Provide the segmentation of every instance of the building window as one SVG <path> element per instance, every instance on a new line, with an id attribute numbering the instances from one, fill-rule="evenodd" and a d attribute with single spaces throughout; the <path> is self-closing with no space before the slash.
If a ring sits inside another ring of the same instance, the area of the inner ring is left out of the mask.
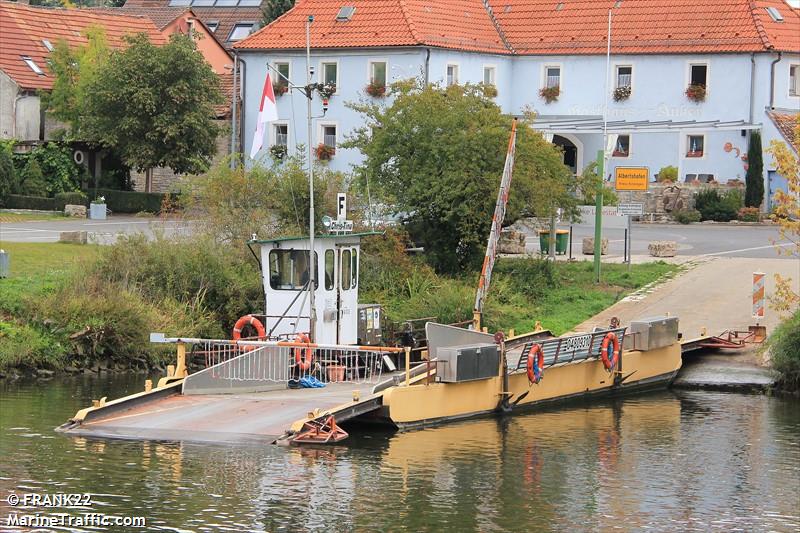
<path id="1" fill-rule="evenodd" d="M 795 97 L 800 95 L 800 65 L 795 64 L 789 66 L 789 95 Z"/>
<path id="2" fill-rule="evenodd" d="M 627 87 L 632 87 L 632 66 L 616 66 L 616 88 Z"/>
<path id="3" fill-rule="evenodd" d="M 618 135 L 617 139 L 612 155 L 614 157 L 620 157 L 624 158 L 629 157 L 630 153 L 630 135 Z"/>
<path id="4" fill-rule="evenodd" d="M 274 124 L 274 145 L 288 147 L 288 124 Z"/>
<path id="5" fill-rule="evenodd" d="M 387 63 L 385 62 L 375 61 L 377 62 L 370 62 L 370 78 L 369 80 L 372 85 L 385 87 L 387 83 Z"/>
<path id="6" fill-rule="evenodd" d="M 560 87 L 560 66 L 549 66 L 545 68 L 545 88 L 551 88 Z"/>
<path id="7" fill-rule="evenodd" d="M 687 147 L 686 158 L 698 158 L 703 157 L 704 153 L 704 135 L 689 135 L 687 138 Z"/>
<path id="8" fill-rule="evenodd" d="M 32 71 L 38 75 L 42 76 L 45 74 L 42 70 L 34 61 L 31 57 L 27 56 L 21 56 L 21 58 Z"/>
<path id="9" fill-rule="evenodd" d="M 272 65 L 277 72 L 275 76 L 274 84 L 279 86 L 288 88 L 288 81 L 290 78 L 290 64 L 287 62 L 277 62 Z"/>
<path id="10" fill-rule="evenodd" d="M 448 86 L 457 85 L 459 82 L 459 69 L 458 65 L 454 64 L 448 64 L 446 68 L 446 85 Z"/>
<path id="11" fill-rule="evenodd" d="M 322 84 L 329 85 L 338 86 L 338 63 L 334 62 L 323 62 L 321 70 L 322 70 Z"/>
<path id="12" fill-rule="evenodd" d="M 322 144 L 331 148 L 336 148 L 337 129 L 335 125 L 322 125 Z"/>
<path id="13" fill-rule="evenodd" d="M 228 38 L 228 41 L 237 41 L 242 39 L 248 36 L 252 31 L 254 27 L 254 23 L 238 23 L 234 25 L 234 26 Z"/>
<path id="14" fill-rule="evenodd" d="M 206 25 L 210 32 L 215 33 L 219 26 L 219 22 L 217 21 L 207 21 Z"/>
<path id="15" fill-rule="evenodd" d="M 690 85 L 699 85 L 705 87 L 707 86 L 708 64 L 690 64 Z"/>
<path id="16" fill-rule="evenodd" d="M 484 66 L 483 71 L 483 82 L 485 85 L 489 85 L 496 86 L 496 68 L 493 66 Z"/>

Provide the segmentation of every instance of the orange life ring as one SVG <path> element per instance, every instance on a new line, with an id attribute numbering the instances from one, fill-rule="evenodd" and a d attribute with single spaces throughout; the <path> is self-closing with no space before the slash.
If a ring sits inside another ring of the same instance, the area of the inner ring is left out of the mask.
<path id="1" fill-rule="evenodd" d="M 295 361 L 298 367 L 303 371 L 308 371 L 311 367 L 313 360 L 313 349 L 309 346 L 305 348 L 295 348 L 293 349 Z M 295 338 L 295 342 L 300 343 L 310 344 L 311 340 L 307 334 L 303 333 L 299 333 Z"/>
<path id="2" fill-rule="evenodd" d="M 260 320 L 254 316 L 248 314 L 239 318 L 234 326 L 232 336 L 233 340 L 240 340 L 242 330 L 245 326 L 249 325 L 255 328 L 257 333 L 258 339 L 262 339 L 266 338 L 266 331 L 264 326 Z M 255 346 L 243 346 L 239 348 L 245 351 L 251 351 L 257 347 Z"/>
<path id="3" fill-rule="evenodd" d="M 601 355 L 602 361 L 606 369 L 610 371 L 614 369 L 618 362 L 620 353 L 619 340 L 615 333 L 609 332 L 604 336 L 601 346 Z"/>
<path id="4" fill-rule="evenodd" d="M 527 361 L 527 374 L 528 378 L 531 383 L 539 383 L 543 375 L 544 363 L 544 355 L 541 344 L 534 344 L 529 351 Z"/>

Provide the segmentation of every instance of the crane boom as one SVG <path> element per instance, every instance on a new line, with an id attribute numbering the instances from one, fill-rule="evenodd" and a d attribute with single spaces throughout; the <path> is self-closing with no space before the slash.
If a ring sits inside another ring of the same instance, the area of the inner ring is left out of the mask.
<path id="1" fill-rule="evenodd" d="M 508 145 L 508 149 L 494 213 L 485 256 L 478 284 L 473 314 L 473 328 L 479 331 L 484 302 L 487 295 L 497 251 L 497 246 L 499 239 L 508 201 L 513 171 L 515 152 L 517 119 L 513 119 L 511 133 Z"/>

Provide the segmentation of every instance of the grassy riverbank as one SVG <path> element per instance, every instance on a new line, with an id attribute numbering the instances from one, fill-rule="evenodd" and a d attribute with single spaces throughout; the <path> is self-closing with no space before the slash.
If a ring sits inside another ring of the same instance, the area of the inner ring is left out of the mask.
<path id="1" fill-rule="evenodd" d="M 0 243 L 11 255 L 11 277 L 0 281 L 0 374 L 11 369 L 134 368 L 160 366 L 170 355 L 162 348 L 149 344 L 147 337 L 150 331 L 196 336 L 227 336 L 237 317 L 260 308 L 263 300 L 258 269 L 248 251 L 199 238 L 175 240 L 157 238 L 153 243 L 135 236 L 108 247 L 88 245 Z M 492 330 L 531 331 L 537 320 L 557 334 L 563 333 L 637 289 L 678 271 L 678 267 L 661 262 L 638 265 L 603 265 L 603 284 L 594 285 L 592 263 L 553 263 L 530 259 L 501 259 L 497 264 L 483 322 Z M 365 246 L 362 261 L 360 301 L 382 303 L 390 320 L 400 321 L 431 316 L 446 324 L 470 319 L 477 274 L 469 273 L 454 277 L 440 276 L 420 261 L 407 257 L 400 246 L 387 252 L 396 242 L 385 238 L 379 243 Z"/>

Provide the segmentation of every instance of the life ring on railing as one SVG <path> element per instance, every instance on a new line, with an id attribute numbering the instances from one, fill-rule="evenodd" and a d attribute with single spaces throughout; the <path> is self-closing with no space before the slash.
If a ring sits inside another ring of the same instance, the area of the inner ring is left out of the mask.
<path id="1" fill-rule="evenodd" d="M 240 340 L 242 331 L 245 326 L 251 326 L 256 329 L 257 336 L 260 340 L 266 338 L 266 331 L 264 326 L 260 320 L 254 316 L 249 314 L 243 316 L 238 319 L 234 326 L 232 334 L 233 340 Z M 241 349 L 245 351 L 252 351 L 256 346 L 242 346 Z"/>
<path id="2" fill-rule="evenodd" d="M 529 351 L 527 359 L 527 374 L 528 378 L 531 383 L 539 383 L 543 376 L 544 362 L 544 355 L 541 344 L 534 344 Z"/>
<path id="3" fill-rule="evenodd" d="M 612 332 L 608 332 L 603 339 L 601 346 L 601 355 L 602 361 L 606 369 L 610 371 L 614 369 L 618 363 L 620 352 L 619 340 L 616 334 Z"/>
<path id="4" fill-rule="evenodd" d="M 311 367 L 313 360 L 313 350 L 309 345 L 308 347 L 302 348 L 296 347 L 293 349 L 295 362 L 301 371 L 308 371 Z M 303 333 L 299 333 L 295 338 L 295 342 L 298 343 L 310 344 L 311 340 L 307 334 Z"/>

